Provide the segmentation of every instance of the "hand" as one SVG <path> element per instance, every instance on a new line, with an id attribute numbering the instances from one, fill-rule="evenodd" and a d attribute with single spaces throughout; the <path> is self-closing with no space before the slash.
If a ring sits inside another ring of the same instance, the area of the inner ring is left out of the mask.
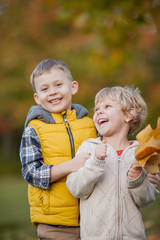
<path id="1" fill-rule="evenodd" d="M 86 152 L 82 153 L 80 153 L 75 156 L 71 161 L 70 159 L 71 167 L 71 172 L 78 171 L 78 169 L 83 167 L 85 163 L 91 156 L 91 154 Z"/>
<path id="2" fill-rule="evenodd" d="M 158 187 L 160 184 L 160 176 L 158 174 L 154 173 L 149 173 L 147 174 L 149 182 L 153 184 L 155 188 L 159 188 Z"/>
<path id="3" fill-rule="evenodd" d="M 132 164 L 127 174 L 129 180 L 133 181 L 134 180 L 139 177 L 142 171 L 142 167 L 139 167 L 135 166 Z"/>
<path id="4" fill-rule="evenodd" d="M 95 153 L 95 157 L 100 160 L 104 160 L 107 155 L 107 147 L 105 139 L 104 141 L 103 139 L 102 143 L 101 143 L 96 146 Z"/>
<path id="5" fill-rule="evenodd" d="M 50 182 L 52 183 L 56 181 L 62 177 L 66 176 L 71 173 L 76 171 L 80 168 L 83 167 L 87 159 L 89 159 L 91 155 L 90 153 L 82 153 L 78 154 L 72 159 L 68 161 L 65 161 L 59 164 L 55 165 L 51 167 L 51 175 Z"/>

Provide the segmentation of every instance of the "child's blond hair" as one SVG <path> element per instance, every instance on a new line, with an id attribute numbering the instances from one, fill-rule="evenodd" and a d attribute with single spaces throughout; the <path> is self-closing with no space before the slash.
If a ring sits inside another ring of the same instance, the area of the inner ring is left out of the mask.
<path id="1" fill-rule="evenodd" d="M 45 73 L 49 73 L 52 69 L 59 69 L 65 72 L 66 75 L 68 79 L 71 79 L 69 80 L 73 81 L 73 78 L 69 69 L 67 65 L 63 62 L 59 60 L 53 59 L 49 59 L 45 60 L 39 63 L 34 70 L 31 75 L 30 80 L 31 84 L 33 88 L 34 92 L 36 92 L 35 83 L 34 81 L 36 77 L 38 77 Z"/>
<path id="2" fill-rule="evenodd" d="M 130 125 L 129 134 L 133 133 L 139 129 L 141 127 L 145 120 L 147 116 L 147 106 L 143 98 L 140 94 L 140 91 L 137 87 L 136 89 L 126 86 L 125 87 L 115 86 L 116 87 L 104 88 L 102 89 L 96 94 L 95 99 L 95 106 L 99 101 L 103 101 L 104 98 L 107 97 L 111 99 L 112 100 L 116 101 L 121 105 L 123 113 L 126 115 L 130 115 L 130 110 L 133 109 L 135 110 L 135 113 L 132 120 L 130 121 Z"/>

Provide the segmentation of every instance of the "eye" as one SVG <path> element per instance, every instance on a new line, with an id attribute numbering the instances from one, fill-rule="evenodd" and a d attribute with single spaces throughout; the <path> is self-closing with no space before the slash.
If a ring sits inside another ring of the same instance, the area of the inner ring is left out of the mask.
<path id="1" fill-rule="evenodd" d="M 40 90 L 43 92 L 48 90 L 48 88 L 46 87 L 44 87 Z"/>
<path id="2" fill-rule="evenodd" d="M 111 107 L 111 105 L 107 105 L 109 104 L 105 105 L 105 108 L 107 108 Z"/>
<path id="3" fill-rule="evenodd" d="M 56 86 L 59 87 L 63 85 L 62 83 L 57 83 Z"/>
<path id="4" fill-rule="evenodd" d="M 94 109 L 94 112 L 96 112 L 100 109 L 98 107 Z"/>

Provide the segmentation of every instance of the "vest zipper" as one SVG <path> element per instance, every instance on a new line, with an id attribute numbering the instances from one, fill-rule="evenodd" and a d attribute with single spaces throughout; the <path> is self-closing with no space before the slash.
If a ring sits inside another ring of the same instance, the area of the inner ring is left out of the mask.
<path id="1" fill-rule="evenodd" d="M 71 147 L 71 153 L 73 159 L 75 156 L 75 150 L 73 137 L 69 123 L 67 119 L 66 112 L 63 116 L 64 121 L 67 131 L 67 132 L 69 136 Z"/>

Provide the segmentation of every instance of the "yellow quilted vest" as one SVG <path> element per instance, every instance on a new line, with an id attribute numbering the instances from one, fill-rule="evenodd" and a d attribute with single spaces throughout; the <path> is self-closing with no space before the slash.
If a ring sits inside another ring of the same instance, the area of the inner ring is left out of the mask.
<path id="1" fill-rule="evenodd" d="M 50 165 L 56 165 L 72 158 L 71 151 L 71 144 L 68 129 L 70 130 L 74 140 L 74 147 L 75 153 L 83 140 L 90 138 L 96 138 L 96 131 L 92 119 L 85 117 L 81 119 L 76 119 L 76 112 L 74 108 L 72 111 L 67 111 L 67 123 L 65 124 L 62 113 L 52 114 L 56 124 L 48 124 L 36 119 L 32 120 L 28 125 L 34 128 L 40 140 L 42 152 L 42 156 L 45 164 Z M 52 184 L 50 188 L 46 190 L 43 190 L 39 188 L 36 188 L 30 185 L 28 191 L 30 208 L 31 220 L 33 224 L 40 223 L 44 223 L 53 225 L 57 225 L 78 226 L 79 211 L 78 200 L 71 195 L 66 186 L 66 177 L 63 177 Z"/>

